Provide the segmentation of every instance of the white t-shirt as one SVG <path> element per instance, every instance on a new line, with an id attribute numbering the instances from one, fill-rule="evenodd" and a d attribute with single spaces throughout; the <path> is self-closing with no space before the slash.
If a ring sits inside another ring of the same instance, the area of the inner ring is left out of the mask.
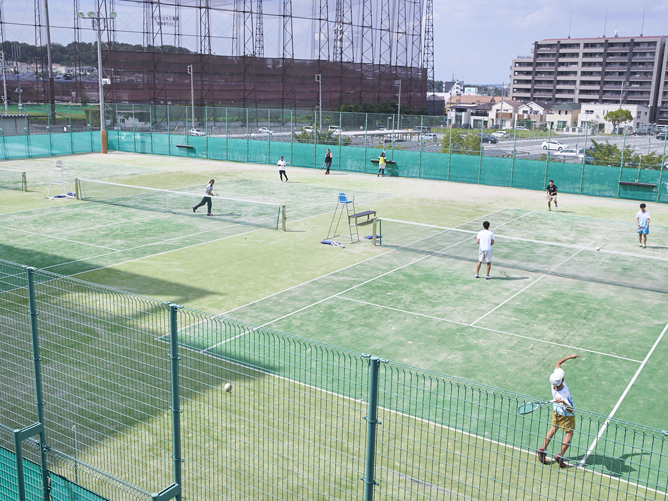
<path id="1" fill-rule="evenodd" d="M 558 397 L 562 400 L 567 402 L 572 408 L 573 404 L 572 397 L 568 388 L 566 384 L 562 382 L 563 386 L 561 390 L 557 390 L 552 386 L 551 388 L 552 392 L 553 400 Z M 574 416 L 573 412 L 566 410 L 564 404 L 556 403 L 556 401 L 553 405 L 554 411 L 561 415 L 568 416 Z"/>
<path id="2" fill-rule="evenodd" d="M 206 187 L 205 196 L 214 196 L 213 190 L 213 186 L 210 182 Z"/>
<path id="3" fill-rule="evenodd" d="M 646 210 L 645 212 L 639 211 L 637 212 L 636 217 L 640 226 L 644 228 L 646 227 L 650 218 L 650 212 Z"/>
<path id="4" fill-rule="evenodd" d="M 479 251 L 487 251 L 492 249 L 492 243 L 491 243 L 494 238 L 494 234 L 491 230 L 487 230 L 483 229 L 477 234 L 477 238 L 479 243 Z"/>
<path id="5" fill-rule="evenodd" d="M 279 168 L 279 171 L 283 171 L 285 170 L 286 162 L 283 160 L 279 160 L 277 164 Z"/>

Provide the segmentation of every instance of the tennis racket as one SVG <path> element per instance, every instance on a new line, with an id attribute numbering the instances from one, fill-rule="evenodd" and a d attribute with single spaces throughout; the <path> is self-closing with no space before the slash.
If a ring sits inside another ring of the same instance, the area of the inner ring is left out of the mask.
<path id="1" fill-rule="evenodd" d="M 518 413 L 522 415 L 528 414 L 536 410 L 542 406 L 555 401 L 551 400 L 550 401 L 534 402 L 530 402 L 522 404 L 518 408 Z"/>
<path id="2" fill-rule="evenodd" d="M 326 165 L 325 166 L 324 162 L 320 168 L 320 170 L 324 169 Z"/>

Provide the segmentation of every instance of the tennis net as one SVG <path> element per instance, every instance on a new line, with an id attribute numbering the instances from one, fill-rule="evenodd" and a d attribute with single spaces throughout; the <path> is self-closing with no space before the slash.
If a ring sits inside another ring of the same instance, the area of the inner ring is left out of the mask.
<path id="1" fill-rule="evenodd" d="M 668 294 L 668 258 L 602 249 L 598 252 L 594 246 L 582 246 L 503 235 L 495 233 L 495 244 L 493 250 L 493 265 L 496 270 L 503 268 L 537 273 L 584 281 Z M 475 241 L 476 231 L 381 218 L 379 228 L 381 246 L 389 248 L 471 262 L 477 262 L 478 256 Z"/>
<path id="2" fill-rule="evenodd" d="M 199 203 L 204 195 L 195 193 L 166 190 L 85 179 L 76 179 L 77 197 L 82 200 L 157 212 L 166 212 L 180 215 L 202 217 L 206 212 L 206 204 L 198 214 L 193 213 L 193 207 Z M 211 197 L 212 205 L 212 219 L 265 228 L 278 229 L 280 224 L 284 230 L 285 217 L 284 206 L 280 204 L 221 197 Z"/>
<path id="3" fill-rule="evenodd" d="M 27 191 L 27 187 L 26 172 L 22 171 L 7 169 L 0 169 L 0 189 L 7 189 L 12 190 Z"/>

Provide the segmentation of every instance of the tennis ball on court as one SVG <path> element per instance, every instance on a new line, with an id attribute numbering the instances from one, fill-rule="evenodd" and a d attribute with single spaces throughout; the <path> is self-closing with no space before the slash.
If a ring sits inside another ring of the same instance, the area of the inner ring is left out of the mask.
<path id="1" fill-rule="evenodd" d="M 231 383 L 227 383 L 226 385 L 225 383 L 224 390 L 227 392 L 231 392 L 232 388 L 232 384 Z"/>
<path id="2" fill-rule="evenodd" d="M 596 251 L 600 251 L 600 247 L 596 247 Z"/>

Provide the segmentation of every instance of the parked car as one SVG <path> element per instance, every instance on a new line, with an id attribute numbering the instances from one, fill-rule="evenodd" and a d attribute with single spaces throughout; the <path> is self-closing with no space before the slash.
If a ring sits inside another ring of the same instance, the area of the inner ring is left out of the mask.
<path id="1" fill-rule="evenodd" d="M 568 158 L 569 157 L 580 157 L 584 154 L 584 150 L 582 149 L 578 150 L 573 148 L 565 148 L 565 149 L 555 152 L 554 155 L 556 157 Z"/>
<path id="2" fill-rule="evenodd" d="M 638 128 L 633 131 L 632 134 L 637 136 L 638 135 L 652 135 L 653 133 L 652 129 L 643 127 L 644 128 Z"/>
<path id="3" fill-rule="evenodd" d="M 662 140 L 664 141 L 667 139 L 668 135 L 668 131 L 664 132 L 662 132 L 656 135 L 656 139 Z"/>
<path id="4" fill-rule="evenodd" d="M 515 130 L 522 131 L 528 131 L 529 129 L 525 127 L 521 126 L 518 127 L 517 126 Z"/>
<path id="5" fill-rule="evenodd" d="M 303 126 L 302 129 L 302 131 L 310 133 L 312 133 L 314 132 L 314 128 L 311 126 Z"/>
<path id="6" fill-rule="evenodd" d="M 551 140 L 549 141 L 544 141 L 542 144 L 542 149 L 547 150 L 556 150 L 561 151 L 567 147 L 564 143 L 563 143 L 559 141 Z"/>
<path id="7" fill-rule="evenodd" d="M 481 137 L 483 143 L 488 143 L 495 144 L 498 142 L 497 138 L 496 138 L 489 134 L 484 133 L 482 134 L 478 133 L 480 134 L 476 134 L 477 137 Z"/>
<path id="8" fill-rule="evenodd" d="M 258 133 L 261 134 L 267 134 L 272 135 L 274 131 L 266 127 L 261 127 L 258 129 Z"/>
<path id="9" fill-rule="evenodd" d="M 328 131 L 331 132 L 336 133 L 340 133 L 341 131 L 341 127 L 333 125 L 331 125 L 328 127 Z"/>
<path id="10" fill-rule="evenodd" d="M 470 129 L 472 128 L 470 124 L 461 124 L 457 126 L 459 127 L 457 128 L 464 129 Z"/>
<path id="11" fill-rule="evenodd" d="M 434 133 L 429 133 L 423 133 L 422 136 L 422 140 L 425 141 L 434 141 L 437 139 L 437 135 Z"/>
<path id="12" fill-rule="evenodd" d="M 426 133 L 431 132 L 431 127 L 429 126 L 416 126 L 411 128 L 414 130 L 420 132 Z"/>
<path id="13" fill-rule="evenodd" d="M 199 136 L 201 137 L 206 136 L 206 133 L 203 131 L 199 129 L 193 128 L 191 128 L 188 133 L 188 135 L 193 136 Z"/>
<path id="14" fill-rule="evenodd" d="M 499 131 L 492 133 L 491 136 L 498 139 L 502 139 L 508 137 L 508 133 L 503 131 Z"/>

